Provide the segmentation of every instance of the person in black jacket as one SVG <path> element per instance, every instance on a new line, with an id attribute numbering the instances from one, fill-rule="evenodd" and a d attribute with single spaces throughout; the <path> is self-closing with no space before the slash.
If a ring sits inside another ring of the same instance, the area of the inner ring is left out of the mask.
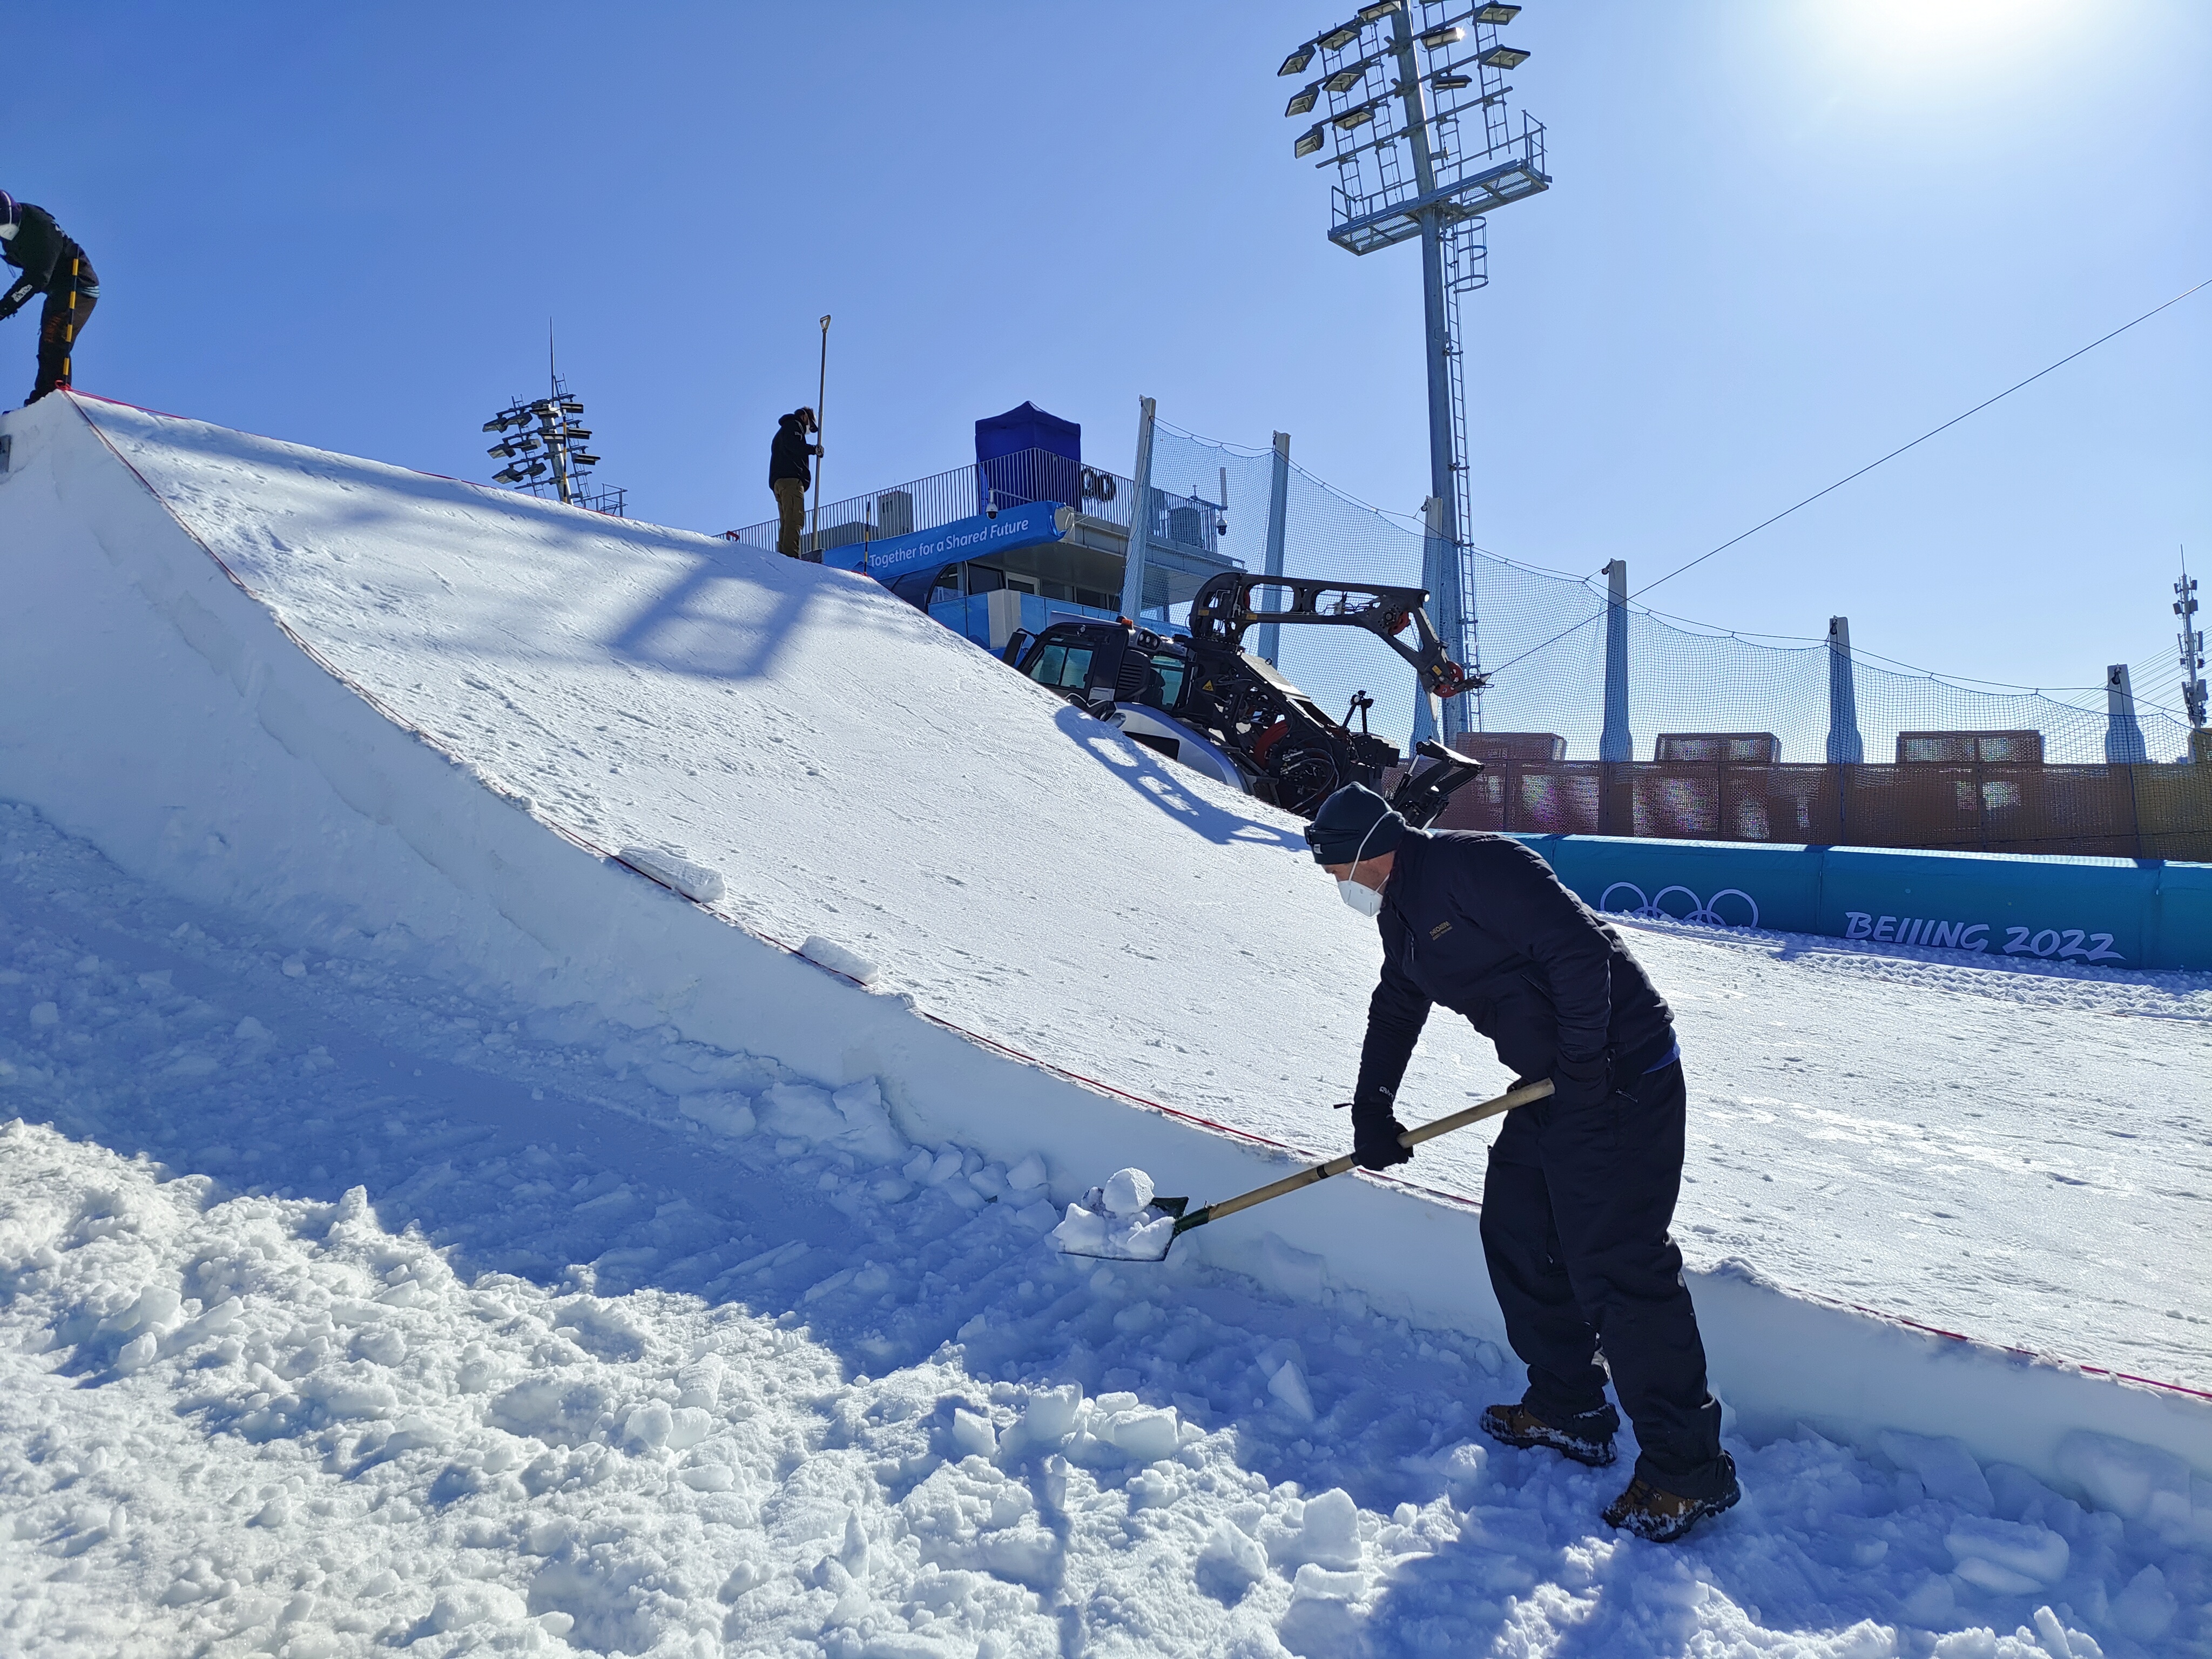
<path id="1" fill-rule="evenodd" d="M 49 212 L 0 191 L 0 259 L 18 273 L 0 297 L 0 320 L 9 317 L 39 295 L 46 295 L 40 331 L 36 379 L 26 405 L 70 383 L 72 349 L 99 297 L 98 278 L 80 246 L 64 233 Z"/>
<path id="2" fill-rule="evenodd" d="M 810 459 L 823 455 L 821 445 L 808 443 L 808 433 L 819 431 L 814 410 L 803 406 L 781 418 L 771 446 L 769 483 L 779 507 L 778 551 L 789 557 L 800 558 L 805 495 L 811 482 Z M 812 561 L 819 562 L 818 550 Z"/>
<path id="3" fill-rule="evenodd" d="M 1484 1431 L 1510 1446 L 1549 1448 L 1592 1467 L 1612 1463 L 1619 1416 L 1604 1395 L 1608 1372 L 1641 1450 L 1631 1486 L 1603 1512 L 1607 1522 L 1664 1542 L 1740 1497 L 1732 1457 L 1719 1447 L 1720 1407 L 1708 1390 L 1705 1354 L 1679 1252 L 1668 1231 L 1680 1187 L 1685 1150 L 1686 1090 L 1669 1008 L 1615 932 L 1569 891 L 1535 852 L 1502 835 L 1414 831 L 1373 792 L 1354 784 L 1331 795 L 1305 834 L 1316 860 L 1330 870 L 1348 904 L 1378 921 L 1385 958 L 1371 1001 L 1352 1108 L 1356 1158 L 1372 1170 L 1410 1159 L 1395 1111 L 1396 1092 L 1432 1004 L 1464 1014 L 1522 1080 L 1552 1079 L 1553 1096 L 1511 1112 L 1491 1151 L 1480 1226 L 1489 1272 L 1512 1346 L 1528 1369 L 1523 1400 L 1484 1411 Z"/>

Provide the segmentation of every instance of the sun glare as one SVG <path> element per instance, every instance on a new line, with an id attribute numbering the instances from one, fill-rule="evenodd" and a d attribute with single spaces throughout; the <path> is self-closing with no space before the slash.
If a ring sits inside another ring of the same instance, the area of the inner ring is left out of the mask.
<path id="1" fill-rule="evenodd" d="M 1811 9 L 1824 42 L 1840 56 L 1901 77 L 1918 78 L 1931 75 L 1961 79 L 2048 43 L 2052 30 L 2064 15 L 2059 0 L 1817 0 Z"/>

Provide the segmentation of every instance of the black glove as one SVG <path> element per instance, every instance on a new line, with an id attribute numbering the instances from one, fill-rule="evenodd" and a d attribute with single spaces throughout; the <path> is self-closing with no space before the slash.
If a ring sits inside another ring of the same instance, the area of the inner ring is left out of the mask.
<path id="1" fill-rule="evenodd" d="M 1562 1057 L 1556 1064 L 1552 1080 L 1554 1085 L 1553 1105 L 1568 1109 L 1595 1108 L 1607 1099 L 1613 1091 L 1611 1056 L 1608 1052 L 1587 1061 L 1569 1061 Z"/>
<path id="2" fill-rule="evenodd" d="M 1355 1111 L 1353 1155 L 1358 1167 L 1376 1172 L 1412 1160 L 1413 1150 L 1401 1144 L 1400 1138 L 1406 1130 L 1389 1112 L 1362 1114 Z"/>

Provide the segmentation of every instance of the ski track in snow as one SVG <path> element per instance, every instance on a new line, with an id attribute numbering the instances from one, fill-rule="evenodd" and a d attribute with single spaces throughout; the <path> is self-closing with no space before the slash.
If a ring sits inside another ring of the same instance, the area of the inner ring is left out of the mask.
<path id="1" fill-rule="evenodd" d="M 862 577 L 783 586 L 782 561 L 676 531 L 568 514 L 495 493 L 482 502 L 395 470 L 177 422 L 143 434 L 137 416 L 90 410 L 193 532 L 343 673 L 475 769 L 530 799 L 534 812 L 605 846 L 669 846 L 723 875 L 730 897 L 717 908 L 791 945 L 816 935 L 857 953 L 932 1013 L 1114 1086 L 1286 1143 L 1333 1155 L 1347 1134 L 1328 1103 L 1349 1097 L 1380 947 L 1309 864 L 1293 820 L 1138 749 L 907 610 L 878 605 Z M 2212 1323 L 2197 1257 L 2212 1229 L 2212 975 L 2147 974 L 1629 923 L 1630 936 L 1679 1015 L 1692 1113 L 1691 1156 L 1676 1232 L 1693 1267 L 1741 1257 L 1773 1281 L 2003 1344 L 2191 1386 L 2212 1389 Z M 1424 1119 L 1500 1092 L 1510 1080 L 1462 1021 L 1432 1016 L 1401 1097 Z M 1460 1194 L 1480 1194 L 1491 1127 L 1425 1146 L 1409 1176 Z M 852 669 L 829 696 L 778 665 L 827 650 Z M 913 687 L 884 667 L 915 651 L 952 652 Z M 1147 847 L 1150 865 L 1100 856 L 1122 845 Z"/>
<path id="2" fill-rule="evenodd" d="M 2198 1651 L 2212 1630 L 2212 1492 L 2090 1513 L 2003 1464 L 1983 1471 L 1946 1443 L 1893 1436 L 1886 1468 L 1808 1434 L 1756 1447 L 1732 1438 L 1747 1498 L 1683 1547 L 1624 1540 L 1595 1519 L 1627 1468 L 1599 1472 L 1468 1438 L 1480 1405 L 1516 1391 L 1494 1348 L 1377 1319 L 1346 1297 L 1319 1310 L 1189 1263 L 1105 1269 L 1053 1255 L 1010 1171 L 956 1147 L 906 1149 L 765 1063 L 637 1030 L 506 1011 L 412 977 L 358 936 L 330 954 L 288 952 L 135 884 L 21 807 L 0 807 L 0 1647 L 34 1654 L 606 1652 L 1009 1659 L 1024 1655 L 1705 1654 L 2019 1659 Z"/>

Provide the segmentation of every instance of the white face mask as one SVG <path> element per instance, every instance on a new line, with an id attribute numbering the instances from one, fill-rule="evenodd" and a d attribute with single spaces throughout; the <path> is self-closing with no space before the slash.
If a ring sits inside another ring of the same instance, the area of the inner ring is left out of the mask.
<path id="1" fill-rule="evenodd" d="M 1382 896 L 1380 891 L 1365 886 L 1357 882 L 1346 879 L 1337 882 L 1340 896 L 1345 903 L 1364 917 L 1372 919 L 1378 917 L 1382 905 Z"/>

